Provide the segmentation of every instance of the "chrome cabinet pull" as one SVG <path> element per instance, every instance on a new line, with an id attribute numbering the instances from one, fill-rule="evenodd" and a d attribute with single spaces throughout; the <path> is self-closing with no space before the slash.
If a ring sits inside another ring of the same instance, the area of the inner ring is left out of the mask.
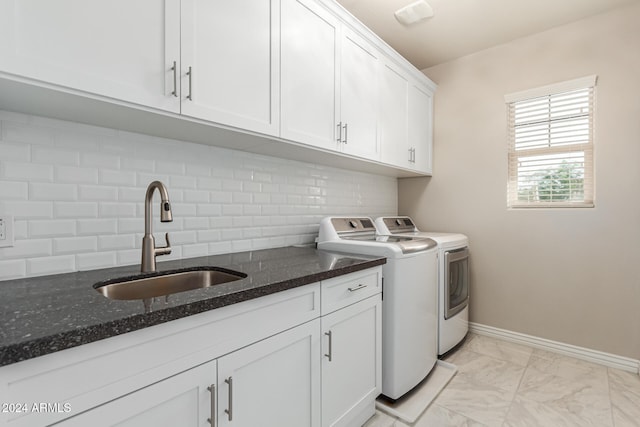
<path id="1" fill-rule="evenodd" d="M 188 94 L 186 98 L 192 101 L 192 74 L 193 76 L 192 68 L 190 65 L 186 74 L 189 76 L 188 85 Z"/>
<path id="2" fill-rule="evenodd" d="M 177 65 L 176 61 L 173 61 L 173 65 L 171 69 L 173 72 L 173 90 L 171 93 L 174 97 L 178 97 L 177 90 Z"/>
<path id="3" fill-rule="evenodd" d="M 346 144 L 347 144 L 348 136 L 348 127 L 347 129 L 348 123 L 346 123 L 343 125 L 344 133 L 344 138 L 342 142 Z"/>
<path id="4" fill-rule="evenodd" d="M 412 148 L 410 148 L 408 149 L 409 155 L 408 161 L 411 162 L 412 162 Z"/>
<path id="5" fill-rule="evenodd" d="M 326 332 L 323 334 L 329 337 L 328 345 L 328 353 L 323 356 L 328 357 L 328 361 L 331 362 L 332 360 L 332 332 L 330 331 Z"/>
<path id="6" fill-rule="evenodd" d="M 342 142 L 342 122 L 339 122 L 337 125 L 337 133 L 338 137 L 336 139 L 337 142 Z"/>
<path id="7" fill-rule="evenodd" d="M 215 427 L 215 415 L 216 411 L 215 404 L 215 384 L 211 384 L 207 389 L 210 393 L 211 394 L 210 401 L 210 416 L 211 417 L 206 420 L 212 425 L 210 426 Z"/>
<path id="8" fill-rule="evenodd" d="M 233 414 L 233 384 L 232 377 L 227 378 L 229 379 L 225 379 L 225 381 L 228 385 L 228 391 L 229 405 L 228 403 L 229 408 L 225 409 L 225 413 L 229 414 L 228 415 L 228 420 L 232 422 Z"/>
<path id="9" fill-rule="evenodd" d="M 367 287 L 367 285 L 363 284 L 359 284 L 355 287 L 348 287 L 348 291 L 350 292 L 354 292 L 360 290 L 361 290 Z"/>

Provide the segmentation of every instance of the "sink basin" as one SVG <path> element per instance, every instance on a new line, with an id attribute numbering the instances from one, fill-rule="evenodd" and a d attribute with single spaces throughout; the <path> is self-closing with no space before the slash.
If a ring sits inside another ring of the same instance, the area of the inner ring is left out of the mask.
<path id="1" fill-rule="evenodd" d="M 144 274 L 137 276 L 111 280 L 94 284 L 96 290 L 106 297 L 115 300 L 133 300 L 154 298 L 191 290 L 209 287 L 216 285 L 246 278 L 247 274 L 216 267 L 201 267 L 192 269 L 178 270 L 165 273 Z"/>

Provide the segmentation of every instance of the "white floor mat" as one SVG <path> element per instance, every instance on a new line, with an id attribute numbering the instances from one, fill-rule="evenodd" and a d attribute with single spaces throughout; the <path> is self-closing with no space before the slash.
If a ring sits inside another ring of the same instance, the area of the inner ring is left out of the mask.
<path id="1" fill-rule="evenodd" d="M 405 422 L 413 425 L 416 421 L 453 377 L 457 371 L 456 366 L 450 363 L 438 360 L 434 368 L 429 374 L 426 379 L 410 392 L 394 402 L 381 397 L 376 400 L 376 408 L 391 415 L 399 418 Z"/>

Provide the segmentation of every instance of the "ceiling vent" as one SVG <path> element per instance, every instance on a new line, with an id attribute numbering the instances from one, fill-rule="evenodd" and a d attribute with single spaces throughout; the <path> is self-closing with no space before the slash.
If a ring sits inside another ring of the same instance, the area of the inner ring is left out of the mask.
<path id="1" fill-rule="evenodd" d="M 397 20 L 404 25 L 410 25 L 425 19 L 432 17 L 434 14 L 433 9 L 426 1 L 422 0 L 418 0 L 396 11 L 394 14 Z"/>

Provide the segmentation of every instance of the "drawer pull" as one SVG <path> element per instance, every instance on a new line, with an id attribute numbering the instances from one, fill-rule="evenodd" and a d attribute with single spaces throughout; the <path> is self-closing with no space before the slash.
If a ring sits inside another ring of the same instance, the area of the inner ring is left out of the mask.
<path id="1" fill-rule="evenodd" d="M 348 290 L 350 292 L 354 292 L 360 290 L 361 290 L 367 287 L 367 285 L 363 284 L 359 284 L 358 286 L 354 287 L 349 287 Z"/>
<path id="2" fill-rule="evenodd" d="M 224 380 L 228 385 L 228 408 L 223 411 L 228 414 L 228 421 L 232 421 L 233 417 L 233 384 L 232 377 L 228 377 L 230 378 Z"/>
<path id="3" fill-rule="evenodd" d="M 332 331 L 327 331 L 329 332 L 325 332 L 324 335 L 328 336 L 328 353 L 323 355 L 326 357 L 327 357 L 329 362 L 333 361 L 332 360 Z"/>
<path id="4" fill-rule="evenodd" d="M 210 417 L 207 421 L 211 424 L 212 427 L 215 427 L 215 415 L 216 411 L 215 402 L 216 404 L 215 395 L 215 384 L 211 384 L 211 386 L 207 387 L 207 389 L 210 393 L 211 394 L 210 401 Z"/>

